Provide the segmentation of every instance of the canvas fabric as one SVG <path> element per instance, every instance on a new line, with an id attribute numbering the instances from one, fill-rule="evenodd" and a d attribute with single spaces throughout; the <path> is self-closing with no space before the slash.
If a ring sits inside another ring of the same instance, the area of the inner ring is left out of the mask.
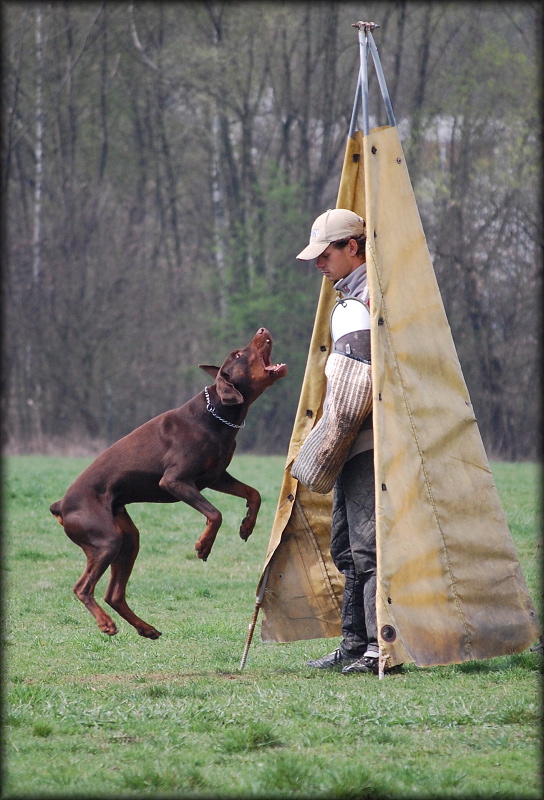
<path id="1" fill-rule="evenodd" d="M 423 232 L 397 129 L 387 126 L 348 139 L 337 205 L 359 213 L 367 222 L 367 272 L 370 297 L 376 511 L 378 640 L 385 665 L 413 662 L 420 666 L 448 664 L 524 651 L 540 634 L 540 628 L 495 486 L 449 328 Z M 323 280 L 302 388 L 261 582 L 266 574 L 261 635 L 264 641 L 287 641 L 340 636 L 343 579 L 330 558 L 332 492 L 323 495 L 312 492 L 291 476 L 291 466 L 305 440 L 321 416 L 326 386 L 325 365 L 331 350 L 329 319 L 335 299 L 333 288 Z"/>

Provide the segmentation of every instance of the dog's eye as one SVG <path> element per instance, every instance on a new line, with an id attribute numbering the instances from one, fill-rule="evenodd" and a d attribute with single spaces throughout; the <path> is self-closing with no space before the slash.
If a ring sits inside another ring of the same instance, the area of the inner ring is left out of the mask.
<path id="1" fill-rule="evenodd" d="M 242 354 L 241 352 L 237 352 L 235 355 L 235 358 L 239 358 L 243 355 Z"/>

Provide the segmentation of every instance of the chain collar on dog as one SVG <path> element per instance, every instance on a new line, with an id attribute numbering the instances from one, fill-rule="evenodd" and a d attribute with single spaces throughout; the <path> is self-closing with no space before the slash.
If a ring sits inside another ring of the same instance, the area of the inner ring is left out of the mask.
<path id="1" fill-rule="evenodd" d="M 239 425 L 230 422 L 224 419 L 216 413 L 214 406 L 211 404 L 209 395 L 208 391 L 208 387 L 204 387 L 204 391 L 207 403 L 206 407 L 207 411 L 213 415 L 216 418 L 225 424 L 231 427 L 238 429 L 245 427 L 245 420 Z"/>

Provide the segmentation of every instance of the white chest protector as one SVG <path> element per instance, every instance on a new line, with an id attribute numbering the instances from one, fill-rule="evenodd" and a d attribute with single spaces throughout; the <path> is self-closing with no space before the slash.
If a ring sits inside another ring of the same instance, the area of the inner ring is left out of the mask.
<path id="1" fill-rule="evenodd" d="M 338 301 L 331 314 L 330 321 L 330 326 L 331 336 L 334 344 L 339 339 L 347 334 L 355 331 L 370 330 L 370 316 L 369 311 L 366 305 L 363 301 L 356 298 L 345 298 Z"/>

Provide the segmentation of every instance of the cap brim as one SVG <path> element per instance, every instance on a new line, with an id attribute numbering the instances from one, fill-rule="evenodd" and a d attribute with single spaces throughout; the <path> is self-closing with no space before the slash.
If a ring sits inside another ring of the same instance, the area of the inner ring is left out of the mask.
<path id="1" fill-rule="evenodd" d="M 320 255 L 326 250 L 330 243 L 328 242 L 312 242 L 295 257 L 299 260 L 312 260 L 316 258 Z"/>

